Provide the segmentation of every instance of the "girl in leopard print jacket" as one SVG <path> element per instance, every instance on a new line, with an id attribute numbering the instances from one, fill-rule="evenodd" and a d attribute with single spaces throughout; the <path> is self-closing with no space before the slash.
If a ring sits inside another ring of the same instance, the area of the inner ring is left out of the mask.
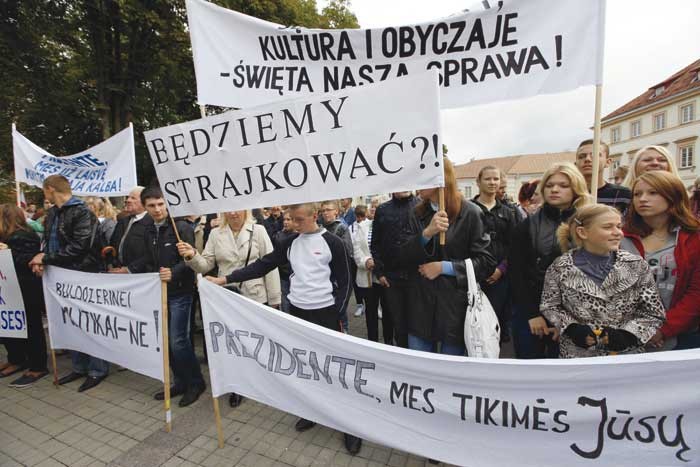
<path id="1" fill-rule="evenodd" d="M 566 250 L 572 237 L 578 248 L 564 253 L 547 270 L 540 308 L 542 315 L 552 323 L 560 337 L 560 358 L 601 356 L 619 353 L 644 353 L 644 346 L 662 325 L 665 319 L 665 312 L 648 264 L 640 257 L 619 249 L 622 234 L 620 213 L 613 208 L 597 204 L 581 208 L 568 222 L 560 227 L 557 234 L 562 247 Z"/>

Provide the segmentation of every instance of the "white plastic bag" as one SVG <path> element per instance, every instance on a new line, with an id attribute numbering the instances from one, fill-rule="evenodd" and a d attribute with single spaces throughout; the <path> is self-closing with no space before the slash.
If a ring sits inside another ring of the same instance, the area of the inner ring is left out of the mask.
<path id="1" fill-rule="evenodd" d="M 468 291 L 468 302 L 464 326 L 464 338 L 468 356 L 480 358 L 498 358 L 500 351 L 500 326 L 495 312 L 487 297 L 481 290 L 476 280 L 473 265 L 471 259 L 466 259 L 466 268 Z"/>

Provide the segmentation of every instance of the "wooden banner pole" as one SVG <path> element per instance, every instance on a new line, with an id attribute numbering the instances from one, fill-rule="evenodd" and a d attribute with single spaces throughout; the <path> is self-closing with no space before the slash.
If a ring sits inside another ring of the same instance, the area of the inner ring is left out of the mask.
<path id="1" fill-rule="evenodd" d="M 224 448 L 224 439 L 222 425 L 219 403 L 218 397 L 212 396 L 213 408 L 214 408 L 215 420 L 217 432 L 218 444 L 218 448 Z"/>
<path id="2" fill-rule="evenodd" d="M 594 132 L 594 136 L 592 152 L 592 160 L 591 195 L 593 196 L 594 202 L 597 202 L 597 195 L 600 163 L 599 160 L 601 133 L 601 113 L 602 91 L 602 85 L 596 85 L 595 104 Z"/>
<path id="3" fill-rule="evenodd" d="M 16 199 L 16 203 L 18 207 L 21 207 L 21 203 L 20 190 L 21 190 L 20 183 L 17 179 L 17 171 L 15 166 L 15 177 Z M 12 130 L 13 136 L 14 138 L 14 133 L 16 130 L 16 125 L 13 121 L 12 126 Z"/>
<path id="4" fill-rule="evenodd" d="M 175 233 L 176 237 L 178 243 L 182 242 L 181 238 L 180 238 L 179 234 L 174 218 L 168 214 L 170 218 L 171 223 Z"/>
<path id="5" fill-rule="evenodd" d="M 444 211 L 445 209 L 445 199 L 444 188 L 440 187 L 438 192 L 439 196 L 439 210 Z M 445 246 L 445 232 L 440 232 L 439 237 L 439 242 L 441 246 Z"/>
<path id="6" fill-rule="evenodd" d="M 58 389 L 59 386 L 58 381 L 58 376 L 57 365 L 56 356 L 54 348 L 50 346 L 51 359 L 53 372 L 53 383 L 54 387 Z M 50 340 L 50 335 L 49 338 Z"/>
<path id="7" fill-rule="evenodd" d="M 161 349 L 163 356 L 164 386 L 164 407 L 166 422 L 165 431 L 170 433 L 172 429 L 171 420 L 171 405 L 170 382 L 169 355 L 168 317 L 167 283 L 167 282 L 161 280 L 162 310 L 162 340 Z"/>

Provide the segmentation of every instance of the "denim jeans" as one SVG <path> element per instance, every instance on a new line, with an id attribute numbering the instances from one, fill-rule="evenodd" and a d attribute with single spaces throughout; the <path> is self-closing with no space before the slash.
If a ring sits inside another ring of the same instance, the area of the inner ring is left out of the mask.
<path id="1" fill-rule="evenodd" d="M 290 303 L 287 298 L 290 291 L 290 279 L 280 279 L 281 295 L 281 311 L 286 313 L 290 313 Z"/>
<path id="2" fill-rule="evenodd" d="M 460 345 L 448 344 L 444 342 L 432 342 L 411 334 L 408 334 L 408 349 L 417 350 L 426 352 L 437 353 L 448 355 L 465 356 L 465 349 L 464 345 Z"/>
<path id="3" fill-rule="evenodd" d="M 519 308 L 514 304 L 512 310 L 513 310 L 512 321 L 512 336 L 516 358 L 523 359 L 559 358 L 559 344 L 553 341 L 550 336 L 544 336 L 540 338 L 532 334 L 530 330 L 529 321 L 524 313 L 520 312 Z"/>
<path id="4" fill-rule="evenodd" d="M 106 377 L 109 372 L 109 362 L 102 360 L 81 352 L 75 351 L 71 351 L 72 366 L 73 372 L 93 377 Z"/>
<path id="5" fill-rule="evenodd" d="M 204 381 L 201 372 L 200 366 L 195 354 L 190 337 L 190 320 L 192 295 L 187 294 L 168 297 L 169 343 L 170 364 L 174 377 L 174 386 L 184 390 L 197 386 L 204 386 Z"/>

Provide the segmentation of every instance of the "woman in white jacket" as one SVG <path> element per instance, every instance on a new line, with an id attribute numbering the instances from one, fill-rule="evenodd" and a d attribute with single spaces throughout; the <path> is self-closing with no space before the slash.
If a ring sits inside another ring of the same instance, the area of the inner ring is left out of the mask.
<path id="1" fill-rule="evenodd" d="M 205 274 L 218 266 L 217 277 L 224 277 L 273 251 L 273 246 L 264 226 L 256 224 L 249 211 L 231 211 L 223 214 L 222 222 L 219 227 L 212 230 L 203 251 L 200 255 L 191 245 L 184 243 L 178 245 L 179 254 L 185 259 L 185 263 L 197 273 Z M 281 301 L 279 270 L 275 269 L 263 277 L 230 285 L 235 286 L 242 295 L 253 300 L 279 309 Z M 243 397 L 234 393 L 230 395 L 229 402 L 232 407 L 240 405 Z"/>

